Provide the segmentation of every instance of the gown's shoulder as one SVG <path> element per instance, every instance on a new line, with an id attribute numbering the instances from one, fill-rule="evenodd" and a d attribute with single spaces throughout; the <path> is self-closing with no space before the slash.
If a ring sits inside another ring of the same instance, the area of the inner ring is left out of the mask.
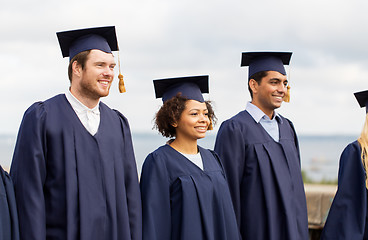
<path id="1" fill-rule="evenodd" d="M 206 153 L 210 152 L 214 152 L 212 150 L 204 148 L 198 145 L 199 146 L 197 146 L 200 152 L 208 152 Z"/>
<path id="2" fill-rule="evenodd" d="M 23 118 L 23 121 L 31 119 L 36 120 L 40 120 L 45 118 L 47 114 L 48 105 L 47 102 L 39 101 L 34 103 L 25 111 Z"/>
<path id="3" fill-rule="evenodd" d="M 169 179 L 167 169 L 167 163 L 168 159 L 165 157 L 163 157 L 164 146 L 160 147 L 154 151 L 148 154 L 143 163 L 141 174 L 141 186 L 143 183 L 143 185 L 147 184 L 148 179 L 149 179 L 155 176 L 160 176 L 160 178 L 166 179 L 165 182 L 169 183 Z"/>
<path id="4" fill-rule="evenodd" d="M 219 157 L 217 153 L 213 150 L 204 148 L 198 145 L 199 152 L 203 155 L 202 156 L 204 155 L 204 157 L 209 157 L 210 155 L 210 158 L 217 159 L 215 160 L 219 161 Z"/>
<path id="5" fill-rule="evenodd" d="M 100 103 L 100 107 L 101 111 L 102 111 L 112 117 L 113 119 L 118 120 L 121 122 L 124 127 L 128 127 L 129 129 L 129 122 L 127 118 L 119 111 L 111 108 L 101 101 Z"/>
<path id="6" fill-rule="evenodd" d="M 115 115 L 124 120 L 128 120 L 127 119 L 119 110 L 110 108 L 110 107 L 101 101 L 100 104 L 100 108 L 104 110 L 104 111 L 109 113 Z"/>
<path id="7" fill-rule="evenodd" d="M 144 165 L 149 165 L 157 163 L 159 161 L 164 161 L 164 155 L 166 155 L 168 150 L 164 144 L 163 146 L 161 146 L 152 152 L 148 154 L 144 162 Z"/>
<path id="8" fill-rule="evenodd" d="M 246 110 L 240 112 L 234 116 L 222 122 L 219 131 L 218 136 L 225 135 L 223 134 L 227 135 L 229 134 L 235 136 L 233 137 L 238 137 L 237 134 L 243 136 L 244 136 L 247 131 L 251 130 L 252 126 L 251 127 L 250 121 L 254 121 L 252 117 L 250 115 Z"/>
<path id="9" fill-rule="evenodd" d="M 341 155 L 339 165 L 339 177 L 342 177 L 346 171 L 351 171 L 351 169 L 355 169 L 354 172 L 358 173 L 357 170 L 361 170 L 359 172 L 363 172 L 363 167 L 360 155 L 361 155 L 361 148 L 358 142 L 359 141 L 354 141 L 346 146 Z"/>
<path id="10" fill-rule="evenodd" d="M 149 154 L 148 156 L 151 158 L 156 159 L 157 162 L 158 160 L 159 159 L 165 159 L 167 155 L 172 155 L 172 153 L 170 153 L 170 145 L 169 147 L 166 143 L 165 145 L 163 145 L 158 148 L 154 151 Z"/>
<path id="11" fill-rule="evenodd" d="M 359 152 L 359 153 L 361 152 L 361 148 L 358 141 L 356 139 L 355 141 L 348 144 L 345 148 L 343 152 L 343 154 L 346 153 L 355 153 Z"/>
<path id="12" fill-rule="evenodd" d="M 251 117 L 247 110 L 242 110 L 244 111 L 241 111 L 226 121 L 231 122 L 242 122 L 247 121 L 248 118 Z"/>
<path id="13" fill-rule="evenodd" d="M 35 117 L 39 116 L 38 117 L 48 114 L 46 113 L 48 112 L 54 108 L 55 104 L 61 104 L 67 103 L 67 101 L 65 95 L 66 94 L 59 94 L 55 96 L 48 99 L 44 101 L 38 101 L 34 103 L 26 110 L 24 115 L 30 115 Z"/>
<path id="14" fill-rule="evenodd" d="M 344 149 L 341 155 L 340 160 L 340 165 L 345 166 L 343 165 L 350 164 L 356 164 L 356 162 L 351 161 L 352 156 L 360 156 L 361 150 L 361 148 L 357 140 L 347 145 Z M 360 159 L 361 158 L 357 158 L 360 160 L 357 162 L 361 162 Z"/>

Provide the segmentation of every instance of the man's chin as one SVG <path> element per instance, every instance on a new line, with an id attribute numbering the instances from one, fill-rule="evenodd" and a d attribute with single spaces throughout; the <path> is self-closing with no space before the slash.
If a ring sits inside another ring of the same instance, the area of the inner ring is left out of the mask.
<path id="1" fill-rule="evenodd" d="M 101 97 L 105 97 L 109 95 L 109 88 L 108 90 L 100 91 L 99 96 Z"/>
<path id="2" fill-rule="evenodd" d="M 274 104 L 274 109 L 280 108 L 282 104 L 282 102 L 280 103 Z"/>

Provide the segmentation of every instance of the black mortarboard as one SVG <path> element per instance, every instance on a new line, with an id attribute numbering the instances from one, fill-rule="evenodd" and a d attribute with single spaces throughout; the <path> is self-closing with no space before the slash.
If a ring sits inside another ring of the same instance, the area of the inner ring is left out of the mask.
<path id="1" fill-rule="evenodd" d="M 284 66 L 289 64 L 291 58 L 292 52 L 243 52 L 242 55 L 241 66 L 249 66 L 248 74 L 249 78 L 254 74 L 261 71 L 275 71 L 279 72 L 284 75 L 286 75 L 286 72 Z"/>
<path id="2" fill-rule="evenodd" d="M 196 100 L 200 102 L 204 102 L 204 97 L 203 99 L 202 93 L 209 93 L 208 80 L 208 75 L 201 76 L 196 76 L 175 78 L 161 79 L 153 80 L 155 90 L 156 98 L 162 98 L 163 103 L 164 102 L 170 99 L 175 96 L 179 93 L 181 93 L 181 96 L 185 97 L 189 99 Z"/>
<path id="3" fill-rule="evenodd" d="M 355 96 L 361 108 L 362 107 L 366 107 L 366 112 L 368 112 L 368 90 L 363 91 L 354 93 Z"/>
<path id="4" fill-rule="evenodd" d="M 70 61 L 76 54 L 87 50 L 96 49 L 109 53 L 112 51 L 118 51 L 118 46 L 115 28 L 114 26 L 108 26 L 106 27 L 101 27 L 82 29 L 60 32 L 57 33 L 57 35 L 62 53 L 63 57 L 70 57 Z"/>

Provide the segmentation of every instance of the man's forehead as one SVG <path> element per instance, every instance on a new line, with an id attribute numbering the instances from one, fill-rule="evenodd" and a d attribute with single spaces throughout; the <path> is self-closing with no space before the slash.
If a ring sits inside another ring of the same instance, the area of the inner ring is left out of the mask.
<path id="1" fill-rule="evenodd" d="M 90 54 L 88 55 L 89 59 L 98 60 L 98 59 L 103 60 L 101 59 L 109 60 L 113 60 L 114 62 L 114 55 L 111 53 L 107 53 L 100 50 L 93 49 L 95 50 L 91 50 Z"/>
<path id="2" fill-rule="evenodd" d="M 266 77 L 271 78 L 276 78 L 282 80 L 287 80 L 287 76 L 277 71 L 267 71 L 267 73 Z"/>

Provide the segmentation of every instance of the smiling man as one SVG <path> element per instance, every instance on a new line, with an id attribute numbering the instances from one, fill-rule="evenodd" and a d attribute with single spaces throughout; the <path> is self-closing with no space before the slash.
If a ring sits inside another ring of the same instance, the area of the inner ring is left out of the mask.
<path id="1" fill-rule="evenodd" d="M 25 112 L 19 131 L 11 168 L 11 176 L 14 182 L 18 209 L 21 239 L 54 240 L 118 240 L 123 239 L 141 240 L 141 202 L 136 165 L 128 122 L 122 114 L 101 102 L 99 98 L 107 96 L 114 77 L 115 61 L 111 51 L 118 51 L 115 27 L 102 27 L 61 32 L 57 33 L 63 56 L 70 57 L 69 72 L 70 87 L 66 94 L 61 94 L 42 102 L 35 103 Z"/>
<path id="2" fill-rule="evenodd" d="M 292 53 L 286 52 L 247 52 L 242 55 L 242 66 L 249 66 L 248 88 L 253 101 L 247 103 L 245 110 L 239 113 L 230 119 L 222 123 L 216 139 L 215 150 L 221 157 L 227 176 L 238 223 L 243 239 L 266 240 L 308 240 L 308 225 L 306 201 L 301 173 L 300 157 L 297 137 L 292 123 L 275 111 L 288 96 L 288 83 L 284 66 L 289 63 Z"/>

